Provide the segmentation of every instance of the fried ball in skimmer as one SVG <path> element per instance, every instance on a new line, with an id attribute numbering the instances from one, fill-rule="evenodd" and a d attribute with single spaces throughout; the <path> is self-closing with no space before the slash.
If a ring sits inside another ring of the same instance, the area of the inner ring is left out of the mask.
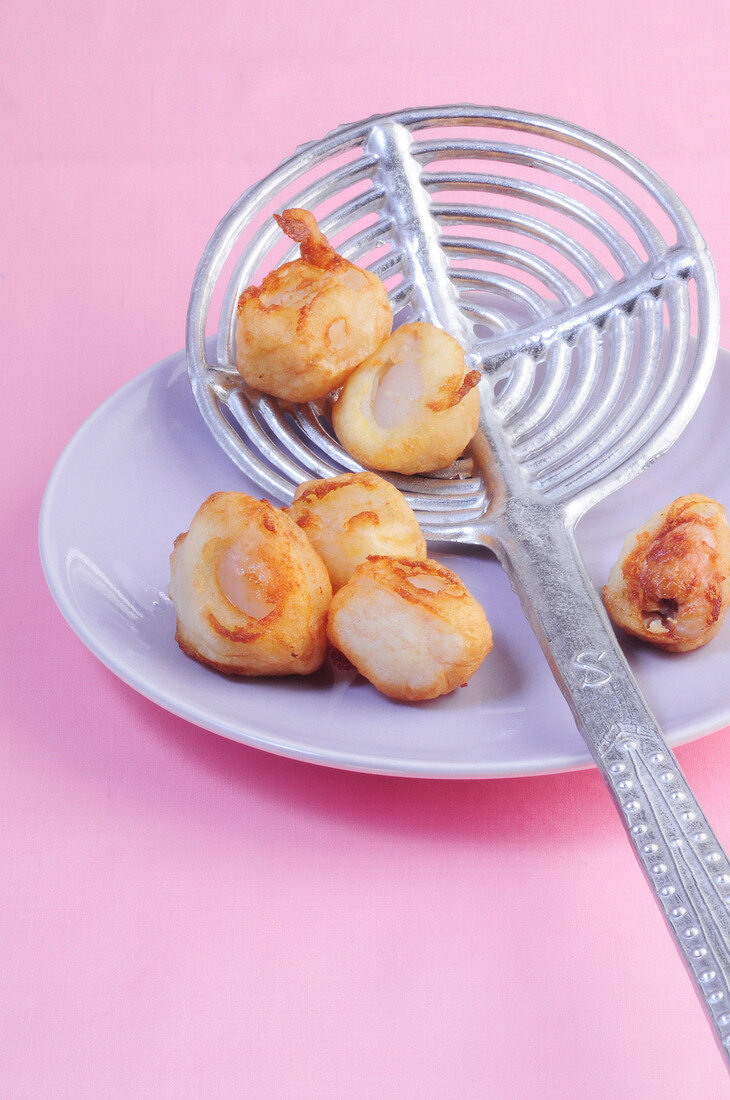
<path id="1" fill-rule="evenodd" d="M 392 330 L 392 311 L 385 286 L 379 278 L 344 259 L 329 244 L 310 211 L 293 208 L 274 216 L 284 233 L 301 244 L 301 258 L 278 267 L 266 277 L 260 286 L 251 286 L 240 296 L 237 309 L 236 347 L 237 367 L 245 382 L 257 389 L 292 402 L 305 402 L 322 397 L 341 385 L 350 372 L 376 349 Z"/>
<path id="2" fill-rule="evenodd" d="M 477 371 L 467 371 L 463 349 L 448 333 L 426 322 L 414 322 L 397 329 L 378 349 L 350 375 L 337 398 L 333 410 L 333 424 L 340 442 L 360 463 L 373 469 L 411 474 L 430 472 L 447 466 L 460 456 L 477 430 L 480 402 L 477 386 L 480 376 Z"/>
<path id="3" fill-rule="evenodd" d="M 492 632 L 483 610 L 454 573 L 434 561 L 373 557 L 357 568 L 349 581 L 334 596 L 330 609 L 327 628 L 329 639 L 376 688 L 393 699 L 412 702 L 436 698 L 467 682 L 492 647 Z"/>
<path id="4" fill-rule="evenodd" d="M 373 472 L 349 473 L 326 479 L 304 482 L 296 491 L 294 502 L 286 511 L 308 537 L 326 564 L 334 592 L 348 581 L 356 567 L 372 555 L 385 555 L 423 560 L 426 556 L 426 544 L 415 515 L 403 496 L 394 486 Z"/>
<path id="5" fill-rule="evenodd" d="M 326 650 L 326 617 L 331 597 L 331 587 L 325 566 L 302 531 L 286 515 L 267 503 L 238 492 L 215 493 L 202 504 L 186 533 L 177 537 L 170 560 L 171 570 L 169 593 L 177 612 L 177 641 L 187 655 L 222 672 L 245 675 L 281 675 L 313 672 L 321 666 Z"/>
<path id="6" fill-rule="evenodd" d="M 675 652 L 694 650 L 708 642 L 719 630 L 730 599 L 730 532 L 724 507 L 699 493 L 679 498 L 652 517 L 647 524 L 629 536 L 603 590 L 603 600 L 612 620 L 625 631 L 664 649 Z"/>

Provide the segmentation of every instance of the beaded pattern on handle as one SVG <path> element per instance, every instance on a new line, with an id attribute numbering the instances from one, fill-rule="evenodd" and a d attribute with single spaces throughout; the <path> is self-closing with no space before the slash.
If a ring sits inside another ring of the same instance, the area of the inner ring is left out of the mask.
<path id="1" fill-rule="evenodd" d="M 666 917 L 675 934 L 724 1045 L 730 1051 L 730 974 L 726 973 L 727 945 L 730 941 L 730 863 L 715 838 L 670 749 L 651 730 L 616 724 L 606 737 L 603 752 L 608 781 L 621 810 L 646 873 L 655 890 Z M 723 933 L 726 945 L 716 941 L 715 928 Z"/>

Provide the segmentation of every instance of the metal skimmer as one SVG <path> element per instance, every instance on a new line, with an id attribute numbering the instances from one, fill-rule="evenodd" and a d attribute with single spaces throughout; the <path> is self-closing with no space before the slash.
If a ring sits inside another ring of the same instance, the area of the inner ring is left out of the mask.
<path id="1" fill-rule="evenodd" d="M 384 278 L 399 322 L 426 319 L 452 333 L 466 349 L 468 364 L 483 371 L 481 426 L 468 457 L 434 476 L 391 479 L 407 496 L 429 539 L 489 547 L 501 560 L 609 790 L 717 1032 L 726 1057 L 730 1058 L 730 865 L 638 689 L 575 547 L 574 524 L 591 505 L 642 471 L 676 439 L 696 409 L 713 369 L 718 342 L 718 296 L 712 260 L 694 221 L 669 188 L 640 161 L 591 133 L 552 118 L 492 108 L 458 106 L 409 110 L 341 127 L 323 140 L 307 145 L 244 194 L 218 226 L 195 276 L 187 324 L 188 361 L 195 397 L 216 440 L 245 473 L 273 498 L 288 502 L 300 481 L 360 468 L 337 443 L 323 403 L 291 409 L 246 391 L 235 368 L 234 327 L 239 293 L 297 251 L 284 242 L 270 214 L 291 205 L 311 208 L 339 251 Z M 206 354 L 207 322 L 219 312 L 217 356 Z"/>

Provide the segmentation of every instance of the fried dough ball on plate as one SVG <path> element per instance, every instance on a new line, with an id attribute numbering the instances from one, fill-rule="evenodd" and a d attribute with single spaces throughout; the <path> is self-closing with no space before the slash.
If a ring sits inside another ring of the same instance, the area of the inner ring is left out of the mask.
<path id="1" fill-rule="evenodd" d="M 415 515 L 403 496 L 393 485 L 377 475 L 369 472 L 343 474 L 332 478 L 305 482 L 297 488 L 293 504 L 286 511 L 308 537 L 326 565 L 334 592 L 348 581 L 356 567 L 373 554 L 422 559 L 426 557 L 426 544 Z"/>
<path id="2" fill-rule="evenodd" d="M 456 340 L 444 331 L 426 322 L 414 322 L 397 329 L 377 350 L 350 375 L 337 398 L 333 410 L 333 424 L 339 440 L 356 460 L 372 469 L 410 474 L 430 472 L 448 466 L 459 457 L 476 432 L 480 405 L 477 386 L 480 376 L 477 371 L 467 371 L 463 350 Z"/>
<path id="3" fill-rule="evenodd" d="M 669 651 L 678 652 L 693 650 L 707 643 L 719 630 L 730 599 L 730 531 L 725 510 L 718 502 L 697 493 L 679 498 L 653 516 L 642 528 L 628 536 L 618 561 L 611 571 L 602 594 L 605 605 L 613 621 L 625 631 Z"/>
<path id="4" fill-rule="evenodd" d="M 378 277 L 341 257 L 329 244 L 309 211 L 293 208 L 274 216 L 284 233 L 301 244 L 301 257 L 272 271 L 259 286 L 250 286 L 238 301 L 236 337 L 237 368 L 247 384 L 259 390 L 295 403 L 316 400 L 340 386 L 352 370 L 372 353 L 392 330 L 392 311 L 385 286 Z"/>
<path id="5" fill-rule="evenodd" d="M 171 570 L 169 593 L 177 613 L 176 640 L 187 655 L 224 673 L 247 675 L 281 675 L 312 672 L 319 668 L 326 653 L 326 617 L 332 593 L 326 568 L 301 530 L 283 513 L 265 501 L 256 500 L 242 493 L 222 492 L 211 495 L 198 510 L 187 532 L 177 537 L 170 560 Z"/>
<path id="6" fill-rule="evenodd" d="M 411 702 L 436 698 L 466 683 L 492 648 L 492 632 L 483 610 L 454 573 L 432 560 L 373 557 L 357 568 L 349 581 L 334 596 L 330 609 L 327 628 L 329 639 L 378 690 L 394 699 Z"/>

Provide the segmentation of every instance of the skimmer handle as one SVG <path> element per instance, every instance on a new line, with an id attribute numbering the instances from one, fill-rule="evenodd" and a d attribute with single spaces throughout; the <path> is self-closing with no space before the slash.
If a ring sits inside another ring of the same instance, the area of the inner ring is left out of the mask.
<path id="1" fill-rule="evenodd" d="M 730 863 L 692 792 L 649 707 L 640 692 L 613 633 L 605 611 L 580 559 L 571 528 L 561 511 L 538 503 L 513 500 L 507 505 L 495 547 L 522 602 L 525 611 L 619 811 L 632 844 L 717 1033 L 724 1056 L 730 1064 Z"/>

